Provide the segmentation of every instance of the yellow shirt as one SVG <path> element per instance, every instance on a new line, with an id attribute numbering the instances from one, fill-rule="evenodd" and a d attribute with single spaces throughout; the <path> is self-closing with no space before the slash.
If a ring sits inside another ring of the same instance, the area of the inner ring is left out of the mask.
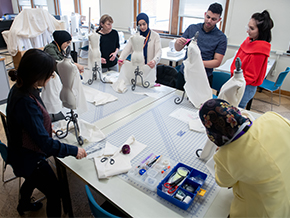
<path id="1" fill-rule="evenodd" d="M 230 210 L 230 217 L 290 217 L 290 121 L 284 118 L 278 114 L 273 112 L 268 112 L 255 120 L 249 130 L 243 135 L 232 143 L 222 146 L 214 156 L 216 177 L 216 183 L 222 187 L 233 187 L 234 198 Z"/>

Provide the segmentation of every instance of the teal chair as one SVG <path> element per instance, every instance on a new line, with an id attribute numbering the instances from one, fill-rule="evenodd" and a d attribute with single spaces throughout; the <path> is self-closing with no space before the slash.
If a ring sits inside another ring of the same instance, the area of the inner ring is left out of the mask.
<path id="1" fill-rule="evenodd" d="M 104 209 L 99 205 L 98 205 L 93 196 L 88 186 L 89 185 L 85 185 L 86 192 L 88 199 L 90 208 L 92 213 L 94 217 L 102 217 L 117 218 L 121 218 L 110 213 Z"/>
<path id="2" fill-rule="evenodd" d="M 219 71 L 213 71 L 213 77 L 212 84 L 212 88 L 217 91 L 217 95 L 218 95 L 221 88 L 231 77 L 231 74 L 225 72 Z"/>
<path id="3" fill-rule="evenodd" d="M 290 70 L 290 67 L 287 67 L 286 70 L 280 73 L 275 82 L 265 79 L 264 80 L 262 84 L 259 87 L 263 89 L 267 90 L 271 92 L 271 109 L 272 111 L 273 101 L 272 103 L 273 97 L 273 92 L 279 89 L 279 103 L 278 107 L 281 103 L 281 87 L 283 83 L 284 80 L 288 74 Z M 258 99 L 261 101 L 263 100 Z M 264 100 L 263 102 L 265 102 Z M 269 103 L 268 101 L 267 103 Z"/>

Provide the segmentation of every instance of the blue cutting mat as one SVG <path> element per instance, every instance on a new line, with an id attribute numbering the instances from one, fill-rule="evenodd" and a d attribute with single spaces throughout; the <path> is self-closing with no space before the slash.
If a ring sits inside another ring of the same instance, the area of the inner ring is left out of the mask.
<path id="1" fill-rule="evenodd" d="M 197 111 L 186 99 L 179 105 L 174 104 L 174 100 L 178 95 L 172 95 L 172 97 L 160 101 L 159 105 L 141 115 L 132 121 L 110 133 L 105 140 L 99 143 L 100 145 L 104 146 L 106 141 L 108 141 L 112 144 L 119 147 L 133 134 L 138 141 L 148 146 L 138 155 L 132 160 L 132 166 L 135 166 L 151 153 L 160 154 L 178 162 L 183 163 L 207 174 L 208 176 L 202 188 L 207 191 L 203 197 L 197 196 L 190 207 L 185 211 L 158 196 L 156 192 L 151 191 L 130 180 L 126 173 L 119 176 L 121 178 L 150 196 L 159 202 L 165 205 L 185 217 L 203 217 L 217 194 L 219 190 L 214 178 L 207 169 L 204 162 L 198 159 L 195 153 L 198 148 L 202 148 L 205 142 L 207 136 L 205 134 L 194 132 L 189 130 L 188 124 L 169 116 L 173 111 L 179 108 L 183 108 L 188 110 Z"/>
<path id="2" fill-rule="evenodd" d="M 92 83 L 92 85 L 84 84 L 92 88 L 99 90 L 99 91 L 111 94 L 118 98 L 118 100 L 102 105 L 95 106 L 94 104 L 88 103 L 88 111 L 80 115 L 80 118 L 90 123 L 93 123 L 118 111 L 143 99 L 145 99 L 147 96 L 144 95 L 134 94 L 132 90 L 131 91 L 131 86 L 128 86 L 128 88 L 127 92 L 123 93 L 123 94 L 115 92 L 109 83 L 102 83 L 101 81 L 97 80 Z M 154 93 L 158 92 L 158 87 L 154 88 L 145 88 L 137 86 L 135 90 L 135 92 L 154 92 Z"/>

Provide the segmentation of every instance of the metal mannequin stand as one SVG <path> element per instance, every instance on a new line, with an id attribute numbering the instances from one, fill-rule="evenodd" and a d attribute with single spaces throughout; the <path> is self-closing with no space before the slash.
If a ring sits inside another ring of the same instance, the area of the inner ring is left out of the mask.
<path id="1" fill-rule="evenodd" d="M 184 90 L 182 97 L 180 98 L 181 97 L 176 97 L 174 100 L 175 105 L 176 104 L 180 104 L 183 100 L 185 95 L 185 91 Z"/>
<path id="2" fill-rule="evenodd" d="M 91 85 L 95 79 L 96 81 L 97 79 L 97 71 L 99 75 L 99 77 L 101 82 L 105 83 L 109 83 L 104 80 L 103 79 L 101 73 L 101 69 L 98 65 L 96 61 L 95 64 L 95 65 L 92 69 L 93 73 L 92 74 L 92 79 L 90 79 L 88 80 L 88 84 Z"/>
<path id="3" fill-rule="evenodd" d="M 150 85 L 151 84 L 147 81 L 146 80 L 143 84 L 143 72 L 139 70 L 139 66 L 138 65 L 134 72 L 135 76 L 135 77 L 136 78 L 131 80 L 132 86 L 133 87 L 131 87 L 134 92 L 136 85 L 137 81 L 137 77 L 138 75 L 141 79 L 141 83 L 144 88 L 148 88 Z"/>
<path id="4" fill-rule="evenodd" d="M 69 127 L 70 122 L 73 122 L 76 138 L 79 144 L 79 145 L 83 145 L 84 142 L 82 137 L 79 134 L 80 132 L 77 120 L 78 116 L 78 114 L 74 113 L 74 112 L 71 108 L 71 111 L 66 113 L 71 115 L 66 116 L 65 119 L 65 120 L 69 122 L 67 122 L 67 129 L 65 133 L 61 130 L 57 130 L 56 132 L 56 136 L 60 139 L 62 139 L 66 137 L 68 135 Z"/>

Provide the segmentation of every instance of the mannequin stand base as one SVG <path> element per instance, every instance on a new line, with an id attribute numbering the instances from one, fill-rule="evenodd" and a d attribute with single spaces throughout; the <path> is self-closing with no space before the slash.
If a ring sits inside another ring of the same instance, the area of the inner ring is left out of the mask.
<path id="1" fill-rule="evenodd" d="M 139 70 L 139 66 L 138 65 L 134 72 L 135 76 L 135 77 L 136 78 L 131 80 L 132 86 L 131 88 L 134 92 L 136 85 L 137 81 L 137 77 L 138 75 L 141 79 L 141 83 L 144 88 L 148 88 L 150 85 L 151 84 L 147 81 L 146 80 L 143 84 L 143 72 Z"/>
<path id="2" fill-rule="evenodd" d="M 182 97 L 180 98 L 181 97 L 176 97 L 174 100 L 175 105 L 176 104 L 180 104 L 183 100 L 185 95 L 185 91 L 184 90 Z"/>
<path id="3" fill-rule="evenodd" d="M 71 114 L 67 116 L 66 115 L 65 120 L 69 122 L 67 122 L 67 128 L 66 132 L 64 132 L 61 130 L 57 130 L 56 132 L 56 136 L 60 139 L 61 139 L 65 138 L 68 134 L 69 130 L 69 126 L 70 122 L 73 122 L 75 134 L 77 140 L 79 144 L 79 145 L 83 145 L 84 142 L 82 137 L 79 134 L 80 131 L 79 130 L 78 122 L 77 121 L 78 115 L 74 113 L 74 112 L 71 108 L 71 111 L 66 114 Z"/>
<path id="4" fill-rule="evenodd" d="M 98 72 L 100 80 L 102 83 L 109 83 L 107 82 L 102 78 L 100 66 L 99 68 L 97 64 L 95 61 L 95 65 L 92 69 L 93 73 L 92 74 L 92 79 L 90 79 L 88 80 L 88 84 L 91 85 L 95 79 L 96 81 L 97 79 L 97 72 Z"/>

